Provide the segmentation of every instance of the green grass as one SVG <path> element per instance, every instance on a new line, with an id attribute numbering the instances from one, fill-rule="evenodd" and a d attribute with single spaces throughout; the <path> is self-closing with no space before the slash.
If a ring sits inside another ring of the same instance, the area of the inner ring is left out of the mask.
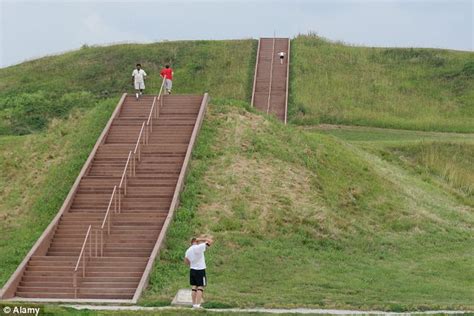
<path id="1" fill-rule="evenodd" d="M 474 167 L 474 134 L 465 134 L 396 130 L 362 127 L 340 126 L 336 128 L 332 126 L 323 126 L 316 128 L 303 128 L 303 130 L 312 130 L 331 135 L 343 140 L 354 144 L 366 150 L 372 151 L 384 159 L 408 169 L 419 175 L 426 181 L 431 181 L 438 184 L 444 189 L 462 198 L 464 202 L 474 206 Z"/>
<path id="2" fill-rule="evenodd" d="M 446 185 L 457 193 L 464 197 L 474 206 L 474 144 L 429 142 L 423 142 L 413 145 L 389 146 L 382 154 L 389 152 L 402 164 L 406 165 L 424 177 L 431 176 L 440 183 Z"/>
<path id="3" fill-rule="evenodd" d="M 56 214 L 97 138 L 109 117 L 121 93 L 131 91 L 130 78 L 135 64 L 140 61 L 148 73 L 147 93 L 157 93 L 161 82 L 157 72 L 164 63 L 171 62 L 175 70 L 174 89 L 176 93 L 203 93 L 208 90 L 216 99 L 224 96 L 243 99 L 250 99 L 253 66 L 256 41 L 244 40 L 240 41 L 188 41 L 138 45 L 118 45 L 106 47 L 85 48 L 61 55 L 42 58 L 0 70 L 0 216 L 1 220 L 0 251 L 0 285 L 5 282 L 18 265 L 42 232 Z"/>
<path id="4" fill-rule="evenodd" d="M 292 42 L 292 55 L 289 117 L 291 122 L 306 125 L 329 123 L 398 128 L 414 130 L 468 132 L 474 132 L 474 53 L 429 49 L 392 49 L 355 47 L 327 41 L 318 37 L 309 35 L 296 37 Z M 202 93 L 207 90 L 214 98 L 226 98 L 244 100 L 250 99 L 257 41 L 253 40 L 231 41 L 186 41 L 144 44 L 127 44 L 104 47 L 85 47 L 76 51 L 56 56 L 47 57 L 0 69 L 0 134 L 26 134 L 45 129 L 52 118 L 66 117 L 72 108 L 90 106 L 94 100 L 132 91 L 130 75 L 135 63 L 140 62 L 148 73 L 147 93 L 156 93 L 161 82 L 157 74 L 164 63 L 171 62 L 175 70 L 174 87 L 176 93 Z"/>
<path id="5" fill-rule="evenodd" d="M 148 74 L 147 93 L 156 93 L 160 83 L 157 73 L 163 63 L 171 61 L 175 70 L 174 93 L 210 93 L 212 102 L 198 140 L 178 212 L 168 234 L 166 246 L 154 267 L 149 287 L 139 304 L 154 306 L 167 306 L 179 288 L 187 287 L 187 269 L 181 262 L 189 237 L 198 233 L 211 233 L 217 241 L 207 254 L 210 285 L 206 292 L 206 307 L 296 307 L 378 309 L 395 311 L 437 309 L 474 309 L 471 298 L 474 284 L 472 225 L 474 221 L 472 210 L 473 134 L 473 101 L 472 54 L 442 50 L 361 48 L 333 43 L 310 36 L 301 36 L 293 41 L 290 117 L 294 124 L 286 127 L 272 118 L 256 114 L 249 105 L 257 41 L 204 41 L 86 47 L 74 52 L 32 61 L 0 70 L 0 283 L 4 283 L 57 212 L 122 92 L 131 91 L 130 74 L 134 64 L 140 61 Z M 51 314 L 108 315 L 112 312 L 77 312 L 54 306 L 45 306 Z M 367 127 L 322 125 L 311 126 L 320 123 L 363 125 Z M 162 312 L 171 315 L 188 314 L 187 310 Z"/>
<path id="6" fill-rule="evenodd" d="M 18 308 L 21 307 L 40 308 L 39 316 L 53 315 L 57 316 L 68 315 L 93 316 L 119 315 L 128 316 L 139 316 L 143 315 L 152 316 L 176 316 L 199 315 L 201 316 L 206 315 L 220 316 L 224 315 L 249 316 L 268 315 L 256 312 L 234 312 L 230 313 L 213 311 L 199 310 L 193 310 L 190 308 L 166 308 L 152 311 L 148 310 L 132 311 L 127 310 L 125 311 L 103 311 L 83 310 L 79 310 L 68 307 L 49 305 L 27 304 L 4 304 L 0 303 L 0 314 L 5 306 L 11 307 L 12 311 L 15 306 Z M 296 315 L 293 313 L 279 313 L 279 315 L 286 316 Z M 308 315 L 331 315 L 329 314 L 305 314 Z"/>
<path id="7" fill-rule="evenodd" d="M 59 117 L 66 117 L 71 109 L 77 107 L 88 107 L 98 99 L 118 96 L 124 92 L 132 92 L 131 72 L 139 61 L 148 74 L 146 93 L 158 93 L 161 82 L 159 72 L 166 62 L 171 62 L 175 74 L 173 82 L 174 93 L 190 93 L 201 94 L 207 91 L 214 97 L 250 100 L 251 94 L 255 51 L 257 42 L 253 40 L 235 40 L 233 41 L 187 41 L 145 44 L 131 44 L 102 47 L 87 47 L 69 53 L 35 60 L 9 67 L 0 69 L 0 134 L 26 134 L 45 129 L 52 118 Z"/>
<path id="8" fill-rule="evenodd" d="M 42 133 L 22 136 L 6 136 L 0 137 L 0 163 L 1 167 L 0 180 L 0 250 L 0 284 L 4 284 L 58 211 L 97 139 L 119 99 L 111 99 L 99 102 L 92 108 L 86 111 L 75 111 L 68 120 L 57 120 L 53 122 L 48 130 Z"/>
<path id="9" fill-rule="evenodd" d="M 291 82 L 289 111 L 290 122 L 308 125 L 324 123 L 384 127 L 404 129 L 434 131 L 474 132 L 474 53 L 434 49 L 377 48 L 357 47 L 336 43 L 311 35 L 297 37 L 292 42 Z"/>
<path id="10" fill-rule="evenodd" d="M 377 154 L 320 132 L 298 130 L 248 112 L 243 107 L 211 106 L 194 153 L 191 168 L 181 200 L 181 205 L 167 237 L 167 247 L 163 250 L 151 276 L 150 287 L 140 302 L 146 306 L 170 301 L 179 288 L 187 287 L 187 270 L 181 261 L 190 236 L 200 233 L 213 234 L 217 242 L 207 255 L 209 270 L 208 304 L 221 304 L 240 307 L 252 306 L 281 307 L 305 306 L 327 308 L 381 309 L 385 310 L 472 309 L 471 295 L 473 287 L 472 246 L 472 209 L 448 192 L 395 163 L 380 158 Z"/>

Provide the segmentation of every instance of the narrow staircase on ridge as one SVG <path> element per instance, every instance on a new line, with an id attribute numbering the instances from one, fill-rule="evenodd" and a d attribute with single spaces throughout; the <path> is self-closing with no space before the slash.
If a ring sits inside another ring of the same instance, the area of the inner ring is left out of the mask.
<path id="1" fill-rule="evenodd" d="M 290 55 L 290 40 L 287 38 L 262 38 L 259 40 L 257 57 L 255 69 L 253 91 L 251 105 L 263 112 L 269 114 L 273 114 L 286 124 L 287 120 L 288 94 L 289 69 Z M 282 63 L 280 60 L 279 53 L 284 52 L 284 58 Z"/>

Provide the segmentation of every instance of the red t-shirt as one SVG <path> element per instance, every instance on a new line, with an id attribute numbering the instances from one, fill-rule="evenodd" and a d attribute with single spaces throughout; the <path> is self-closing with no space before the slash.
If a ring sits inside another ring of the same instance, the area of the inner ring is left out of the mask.
<path id="1" fill-rule="evenodd" d="M 166 80 L 167 79 L 173 80 L 172 75 L 173 72 L 171 68 L 163 68 L 160 73 L 161 76 L 166 76 Z"/>

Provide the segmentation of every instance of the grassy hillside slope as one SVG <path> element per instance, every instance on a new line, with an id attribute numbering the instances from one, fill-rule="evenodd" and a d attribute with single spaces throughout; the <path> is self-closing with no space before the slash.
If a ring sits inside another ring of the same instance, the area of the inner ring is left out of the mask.
<path id="1" fill-rule="evenodd" d="M 301 124 L 333 123 L 411 129 L 468 132 L 474 131 L 474 53 L 429 49 L 392 49 L 356 47 L 330 42 L 315 36 L 300 36 L 292 41 L 291 81 L 289 114 L 291 122 Z M 146 87 L 149 93 L 156 92 L 160 84 L 158 73 L 163 64 L 171 61 L 175 70 L 175 93 L 200 93 L 207 90 L 215 98 L 250 99 L 256 44 L 256 40 L 235 41 L 188 41 L 147 44 L 128 44 L 105 47 L 85 47 L 79 50 L 61 55 L 42 58 L 0 70 L 0 134 L 24 134 L 43 129 L 52 117 L 65 117 L 72 107 L 87 106 L 91 98 L 107 98 L 132 89 L 130 82 L 130 74 L 136 62 L 141 62 L 150 76 Z"/>
<path id="2" fill-rule="evenodd" d="M 166 62 L 171 62 L 175 72 L 173 88 L 175 93 L 202 93 L 207 91 L 215 98 L 224 97 L 238 99 L 250 99 L 255 54 L 257 42 L 250 40 L 237 40 L 233 41 L 186 41 L 149 44 L 117 45 L 105 47 L 86 47 L 66 54 L 38 59 L 15 66 L 0 69 L 0 134 L 24 134 L 44 129 L 52 117 L 66 117 L 72 107 L 88 107 L 97 99 L 115 97 L 124 92 L 132 92 L 131 73 L 137 63 L 141 63 L 148 75 L 146 93 L 158 93 L 161 82 L 159 72 Z"/>
<path id="3" fill-rule="evenodd" d="M 377 48 L 356 47 L 331 42 L 312 35 L 298 37 L 292 41 L 291 86 L 290 118 L 292 123 L 303 124 L 327 123 L 371 126 L 423 130 L 474 132 L 474 53 L 434 49 Z"/>
<path id="4" fill-rule="evenodd" d="M 179 211 L 168 236 L 167 246 L 153 272 L 150 287 L 141 304 L 166 304 L 179 289 L 187 286 L 186 268 L 181 260 L 192 234 L 207 233 L 215 235 L 216 243 L 208 252 L 209 270 L 208 306 L 255 306 L 282 307 L 303 306 L 400 310 L 448 308 L 473 309 L 470 297 L 473 282 L 472 231 L 474 219 L 471 207 L 433 182 L 428 181 L 417 173 L 386 159 L 378 152 L 321 132 L 296 129 L 248 112 L 243 107 L 211 106 L 199 139 Z M 472 175 L 473 166 L 460 163 Z"/>
<path id="5" fill-rule="evenodd" d="M 95 107 L 87 111 L 80 112 L 76 111 L 68 120 L 55 120 L 47 131 L 37 134 L 18 136 L 6 136 L 0 137 L 0 232 L 0 284 L 4 284 L 58 211 L 71 187 L 117 103 L 119 99 L 99 102 Z"/>
<path id="6" fill-rule="evenodd" d="M 181 262 L 190 235 L 203 232 L 213 234 L 218 242 L 208 253 L 210 286 L 207 293 L 208 306 L 298 306 L 368 308 L 394 310 L 440 308 L 474 309 L 470 298 L 473 288 L 472 247 L 473 211 L 472 180 L 473 135 L 382 129 L 307 125 L 320 122 L 445 131 L 472 132 L 472 75 L 469 64 L 472 54 L 433 50 L 392 50 L 349 47 L 310 37 L 299 37 L 294 41 L 291 94 L 292 126 L 286 127 L 275 121 L 247 110 L 253 76 L 256 41 L 199 41 L 87 48 L 58 56 L 48 57 L 0 70 L 0 259 L 0 283 L 4 283 L 58 210 L 122 92 L 131 91 L 130 74 L 135 62 L 141 62 L 150 76 L 146 91 L 156 93 L 160 83 L 157 74 L 161 64 L 172 60 L 176 75 L 174 85 L 176 93 L 199 93 L 209 91 L 213 100 L 196 148 L 178 213 L 167 238 L 167 246 L 153 272 L 150 287 L 140 303 L 154 305 L 168 304 L 178 288 L 187 287 L 186 267 Z"/>
<path id="7" fill-rule="evenodd" d="M 315 129 L 309 128 L 322 133 L 333 135 L 343 140 L 356 144 L 364 149 L 375 153 L 384 159 L 397 164 L 421 176 L 424 180 L 436 183 L 442 188 L 461 198 L 463 202 L 474 206 L 474 174 L 472 166 L 474 166 L 474 134 L 441 133 L 437 132 L 416 132 L 401 130 L 392 130 L 386 129 L 349 127 L 345 126 L 336 128 L 332 126 L 321 126 Z"/>
<path id="8" fill-rule="evenodd" d="M 210 41 L 176 42 L 142 45 L 120 45 L 105 47 L 85 48 L 61 55 L 43 58 L 0 70 L 0 217 L 1 221 L 0 248 L 0 285 L 5 282 L 32 246 L 37 238 L 57 212 L 116 104 L 122 92 L 131 91 L 130 79 L 132 70 L 137 62 L 141 62 L 148 73 L 147 92 L 156 94 L 162 81 L 157 77 L 161 65 L 171 60 L 175 69 L 175 93 L 202 93 L 207 90 L 216 98 L 227 96 L 234 98 L 250 98 L 256 41 L 246 40 L 242 41 Z"/>

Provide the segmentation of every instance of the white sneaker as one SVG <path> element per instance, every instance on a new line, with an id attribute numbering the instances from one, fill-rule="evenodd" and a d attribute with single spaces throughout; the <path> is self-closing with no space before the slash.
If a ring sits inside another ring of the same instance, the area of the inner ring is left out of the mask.
<path id="1" fill-rule="evenodd" d="M 200 304 L 194 304 L 192 308 L 195 309 L 201 309 L 202 308 Z"/>
<path id="2" fill-rule="evenodd" d="M 136 100 L 140 99 L 139 98 L 139 94 L 137 92 L 136 94 Z"/>

